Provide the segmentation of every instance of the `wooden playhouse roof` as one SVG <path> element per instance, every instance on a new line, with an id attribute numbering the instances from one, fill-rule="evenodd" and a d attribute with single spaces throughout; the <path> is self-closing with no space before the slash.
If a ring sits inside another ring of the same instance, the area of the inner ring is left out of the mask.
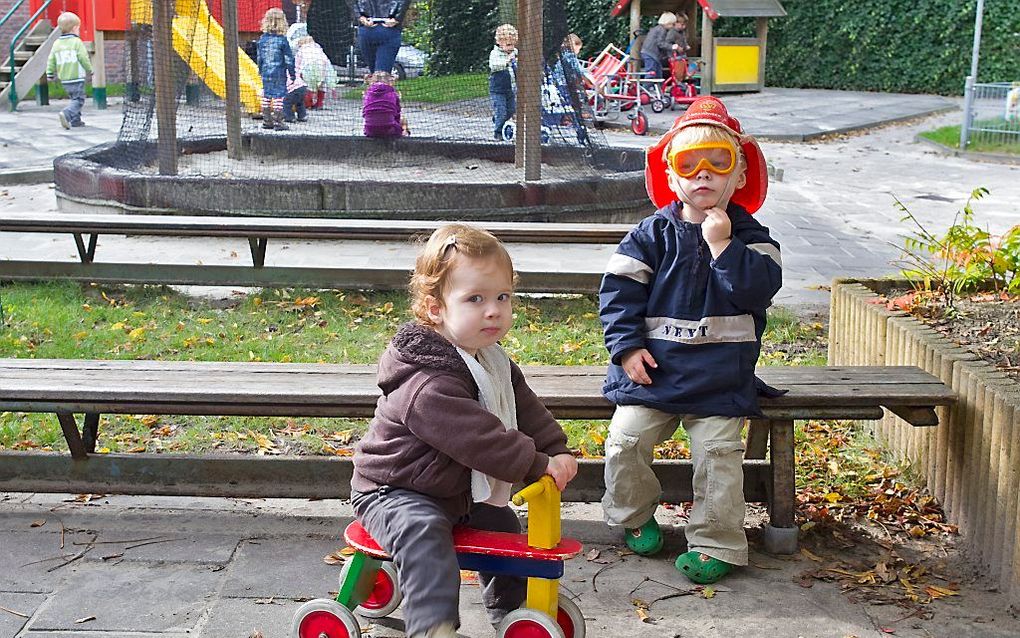
<path id="1" fill-rule="evenodd" d="M 788 15 L 778 0 L 698 0 L 698 3 L 713 20 L 719 17 L 780 17 Z"/>

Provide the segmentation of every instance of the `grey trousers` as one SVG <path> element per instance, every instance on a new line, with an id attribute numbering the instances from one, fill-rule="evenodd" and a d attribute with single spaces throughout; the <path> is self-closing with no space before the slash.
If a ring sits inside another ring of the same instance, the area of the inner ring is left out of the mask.
<path id="1" fill-rule="evenodd" d="M 70 101 L 69 105 L 62 110 L 69 124 L 76 125 L 81 123 L 81 114 L 85 101 L 85 83 L 83 79 L 82 81 L 61 83 Z"/>
<path id="2" fill-rule="evenodd" d="M 396 566 L 404 599 L 405 634 L 413 636 L 445 622 L 460 626 L 459 611 L 460 571 L 452 541 L 453 524 L 464 523 L 483 530 L 519 533 L 522 528 L 515 512 L 509 508 L 476 503 L 465 520 L 455 520 L 432 498 L 412 490 L 384 487 L 367 493 L 352 492 L 352 502 L 357 517 L 381 547 L 391 555 Z M 479 573 L 482 597 L 491 623 L 498 624 L 506 614 L 519 608 L 526 598 L 526 579 Z"/>
<path id="3" fill-rule="evenodd" d="M 741 430 L 744 419 L 739 417 L 676 415 L 643 406 L 629 405 L 616 407 L 605 444 L 605 474 L 606 492 L 602 502 L 606 521 L 609 525 L 637 528 L 654 515 L 662 490 L 661 485 L 651 468 L 654 446 L 671 437 L 681 422 L 690 437 L 693 466 L 693 506 L 685 532 L 689 549 L 735 565 L 747 565 L 748 547 L 743 525 L 745 509 L 743 483 Z"/>

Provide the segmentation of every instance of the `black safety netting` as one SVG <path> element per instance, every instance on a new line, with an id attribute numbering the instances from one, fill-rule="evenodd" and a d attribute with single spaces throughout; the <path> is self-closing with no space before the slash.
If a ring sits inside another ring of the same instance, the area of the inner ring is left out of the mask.
<path id="1" fill-rule="evenodd" d="M 518 19 L 518 0 L 135 0 L 125 50 L 126 98 L 118 161 L 154 173 L 159 169 L 152 149 L 160 133 L 156 86 L 173 87 L 178 175 L 254 178 L 275 180 L 368 179 L 377 178 L 481 183 L 524 179 L 522 162 L 505 161 L 521 132 L 521 95 L 531 77 L 539 84 L 543 180 L 595 173 L 598 154 L 608 146 L 593 117 L 594 89 L 576 52 L 582 44 L 569 31 L 565 0 L 546 0 L 524 10 L 530 21 Z M 237 2 L 239 111 L 244 153 L 229 158 L 225 145 L 228 118 L 224 40 L 224 3 Z M 158 28 L 160 12 L 172 12 L 171 55 L 160 56 Z M 534 61 L 522 47 L 541 39 L 540 60 Z"/>

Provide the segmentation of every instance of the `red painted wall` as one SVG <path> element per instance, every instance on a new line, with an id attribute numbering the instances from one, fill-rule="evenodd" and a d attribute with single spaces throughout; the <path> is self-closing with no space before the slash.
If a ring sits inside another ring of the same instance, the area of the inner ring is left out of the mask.
<path id="1" fill-rule="evenodd" d="M 81 36 L 84 41 L 92 41 L 94 29 L 105 31 L 126 31 L 129 27 L 130 0 L 53 0 L 43 16 L 54 26 L 60 13 L 67 11 L 75 12 L 82 20 Z M 282 8 L 282 0 L 237 0 L 238 10 L 239 32 L 259 32 L 262 17 L 269 8 Z M 212 14 L 217 21 L 221 21 L 222 13 L 222 0 L 206 0 Z M 30 11 L 32 15 L 46 0 L 30 0 Z"/>

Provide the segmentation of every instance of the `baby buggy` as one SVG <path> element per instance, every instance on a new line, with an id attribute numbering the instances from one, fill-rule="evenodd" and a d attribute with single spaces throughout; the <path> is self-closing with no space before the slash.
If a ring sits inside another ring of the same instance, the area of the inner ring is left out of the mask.
<path id="1" fill-rule="evenodd" d="M 552 142 L 566 144 L 578 143 L 583 144 L 585 139 L 585 134 L 582 126 L 564 94 L 554 81 L 551 74 L 547 72 L 543 77 L 543 82 L 540 89 L 541 107 L 541 123 L 540 140 L 543 145 Z M 503 125 L 502 136 L 505 141 L 512 141 L 516 134 L 516 120 L 510 119 Z"/>

